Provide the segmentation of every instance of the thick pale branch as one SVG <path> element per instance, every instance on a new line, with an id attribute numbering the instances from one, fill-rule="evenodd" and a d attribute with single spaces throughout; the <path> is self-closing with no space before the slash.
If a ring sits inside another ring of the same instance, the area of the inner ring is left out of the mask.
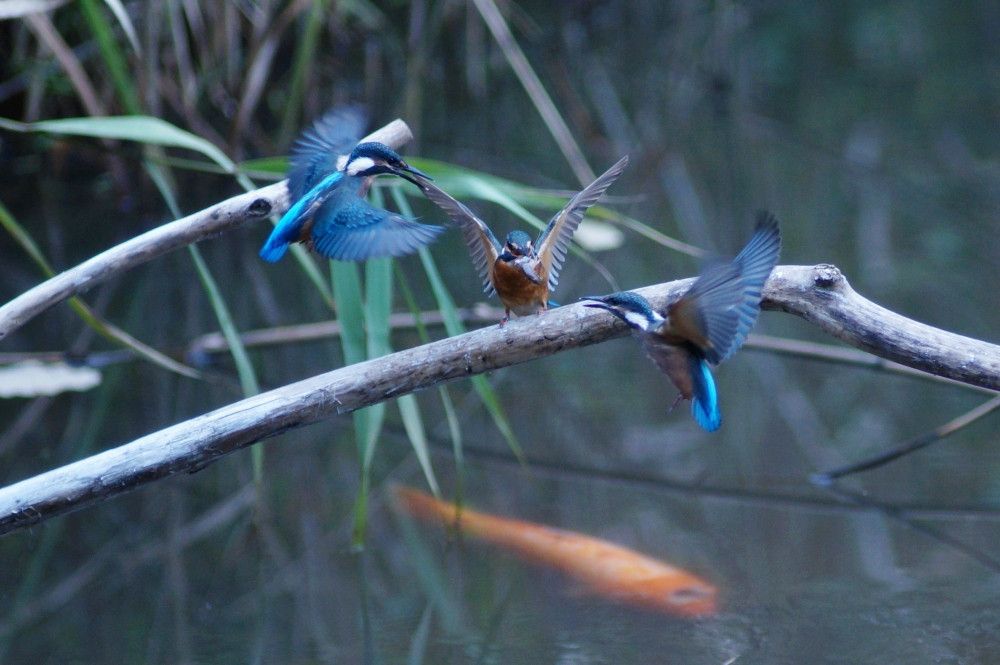
<path id="1" fill-rule="evenodd" d="M 772 274 L 766 286 L 764 308 L 789 312 L 815 324 L 829 334 L 850 345 L 873 354 L 925 372 L 993 390 L 1000 390 L 1000 346 L 952 333 L 914 321 L 884 308 L 857 294 L 839 269 L 831 265 L 811 266 L 779 266 Z"/>
<path id="2" fill-rule="evenodd" d="M 282 432 L 435 385 L 628 334 L 624 325 L 606 313 L 577 304 L 561 307 L 540 315 L 513 320 L 503 328 L 493 326 L 329 372 L 238 402 L 100 454 L 0 489 L 0 534 L 14 531 L 178 473 L 197 471 L 226 454 Z M 991 389 L 1000 388 L 1000 347 L 926 326 L 885 310 L 855 293 L 835 266 L 778 266 L 765 287 L 765 308 L 797 314 L 844 341 L 900 363 Z M 690 279 L 637 289 L 661 309 L 691 284 Z"/>
<path id="3" fill-rule="evenodd" d="M 36 315 L 56 304 L 86 291 L 117 275 L 164 254 L 196 242 L 217 236 L 248 222 L 284 212 L 289 204 L 286 182 L 282 181 L 229 199 L 199 212 L 163 225 L 112 248 L 34 287 L 0 307 L 0 340 L 21 327 Z M 406 123 L 397 119 L 363 139 L 376 140 L 398 149 L 413 138 Z"/>

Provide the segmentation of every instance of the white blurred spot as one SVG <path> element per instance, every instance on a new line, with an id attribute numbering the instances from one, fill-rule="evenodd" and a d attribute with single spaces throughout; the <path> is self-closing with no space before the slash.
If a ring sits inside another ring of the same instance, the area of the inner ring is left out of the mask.
<path id="1" fill-rule="evenodd" d="M 625 240 L 625 235 L 620 229 L 604 222 L 584 219 L 574 235 L 574 239 L 583 249 L 593 252 L 604 251 L 617 248 L 623 245 Z"/>
<path id="2" fill-rule="evenodd" d="M 89 367 L 74 367 L 64 363 L 43 364 L 37 361 L 27 361 L 0 368 L 0 398 L 23 397 L 33 397 L 43 395 L 53 395 L 66 391 L 84 391 L 99 385 L 101 381 L 101 372 Z"/>

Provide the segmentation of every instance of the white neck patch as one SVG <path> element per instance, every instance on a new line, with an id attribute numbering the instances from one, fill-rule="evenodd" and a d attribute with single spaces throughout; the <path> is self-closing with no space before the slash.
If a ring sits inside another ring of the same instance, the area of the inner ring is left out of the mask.
<path id="1" fill-rule="evenodd" d="M 358 174 L 374 167 L 376 162 L 368 157 L 359 157 L 347 165 L 347 174 L 350 176 L 357 176 Z"/>
<path id="2" fill-rule="evenodd" d="M 644 331 L 650 329 L 651 323 L 648 317 L 642 313 L 630 310 L 626 310 L 624 313 L 625 319 L 628 324 L 636 328 Z"/>

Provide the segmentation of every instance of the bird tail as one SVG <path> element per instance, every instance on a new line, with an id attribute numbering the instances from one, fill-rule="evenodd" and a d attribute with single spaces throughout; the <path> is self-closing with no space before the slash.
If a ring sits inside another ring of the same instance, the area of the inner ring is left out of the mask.
<path id="1" fill-rule="evenodd" d="M 258 255 L 263 259 L 269 262 L 275 262 L 282 258 L 289 246 L 288 242 L 276 236 L 276 234 L 272 234 L 261 249 Z"/>
<path id="2" fill-rule="evenodd" d="M 716 388 L 708 363 L 700 359 L 693 359 L 691 371 L 693 382 L 692 414 L 696 420 L 706 431 L 713 432 L 719 429 L 721 425 L 721 413 L 719 409 Z"/>

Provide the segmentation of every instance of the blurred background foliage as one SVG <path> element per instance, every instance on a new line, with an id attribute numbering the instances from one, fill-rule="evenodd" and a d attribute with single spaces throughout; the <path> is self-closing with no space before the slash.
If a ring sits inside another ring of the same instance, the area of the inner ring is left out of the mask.
<path id="1" fill-rule="evenodd" d="M 718 372 L 725 424 L 716 436 L 701 432 L 682 408 L 668 413 L 673 391 L 632 345 L 621 341 L 497 372 L 487 382 L 531 463 L 512 466 L 509 440 L 468 382 L 416 397 L 438 476 L 448 496 L 459 483 L 451 449 L 459 435 L 469 456 L 467 499 L 482 507 L 616 538 L 695 567 L 726 586 L 730 609 L 720 621 L 694 628 L 575 599 L 568 611 L 556 585 L 479 551 L 440 561 L 440 544 L 399 528 L 380 504 L 385 478 L 423 483 L 399 409 L 390 405 L 371 470 L 375 504 L 365 556 L 348 554 L 360 473 L 354 419 L 335 419 L 270 441 L 250 453 L 2 540 L 0 655 L 7 660 L 194 661 L 213 655 L 254 660 L 558 660 L 568 654 L 643 663 L 669 648 L 682 659 L 719 661 L 757 647 L 767 656 L 817 660 L 817 653 L 852 662 L 989 662 L 997 657 L 996 566 L 990 565 L 1000 493 L 995 419 L 989 417 L 925 452 L 847 482 L 850 497 L 808 486 L 807 475 L 916 437 L 984 401 L 975 392 L 854 368 L 746 350 Z M 417 136 L 402 152 L 419 167 L 446 177 L 452 164 L 526 185 L 517 199 L 530 205 L 544 189 L 569 194 L 625 153 L 632 163 L 610 192 L 610 208 L 678 241 L 729 254 L 749 233 L 753 210 L 768 207 L 783 221 L 783 263 L 836 263 L 861 293 L 907 317 L 994 342 L 1000 315 L 991 275 L 1000 269 L 998 122 L 1000 115 L 1000 8 L 994 2 L 926 3 L 555 2 L 306 0 L 18 3 L 0 5 L 0 118 L 19 121 L 140 114 L 161 118 L 210 142 L 258 179 L 277 178 L 295 133 L 333 104 L 366 102 L 375 127 L 401 116 Z M 66 305 L 45 312 L 0 345 L 4 362 L 45 351 L 107 361 L 101 386 L 89 392 L 0 401 L 0 450 L 5 485 L 234 401 L 253 388 L 229 354 L 184 357 L 202 335 L 217 332 L 222 315 L 203 284 L 209 273 L 235 332 L 331 319 L 329 302 L 292 260 L 266 266 L 255 255 L 271 227 L 258 223 L 150 263 L 85 295 L 97 314 L 155 348 L 207 370 L 211 381 L 188 379 L 146 362 L 126 362 Z M 4 131 L 0 135 L 0 201 L 58 272 L 155 226 L 242 191 L 240 184 L 193 153 L 133 143 Z M 458 234 L 449 234 L 423 255 L 394 263 L 391 311 L 438 309 L 426 267 L 432 261 L 459 308 L 485 300 Z M 694 274 L 697 262 L 611 214 L 624 233 L 624 245 L 592 255 L 624 289 Z M 246 363 L 264 390 L 345 364 L 339 339 L 249 349 Z M 5 234 L 0 235 L 0 303 L 37 284 L 44 276 L 22 247 Z M 570 256 L 554 298 L 563 303 L 612 288 L 595 266 Z M 823 342 L 831 341 L 800 320 L 764 313 L 761 332 Z M 499 233 L 525 223 L 504 206 L 468 201 Z M 393 330 L 390 345 L 399 349 L 446 333 L 433 324 Z M 395 200 L 429 223 L 443 223 L 441 213 L 403 187 Z M 858 507 L 858 495 L 894 510 Z"/>

